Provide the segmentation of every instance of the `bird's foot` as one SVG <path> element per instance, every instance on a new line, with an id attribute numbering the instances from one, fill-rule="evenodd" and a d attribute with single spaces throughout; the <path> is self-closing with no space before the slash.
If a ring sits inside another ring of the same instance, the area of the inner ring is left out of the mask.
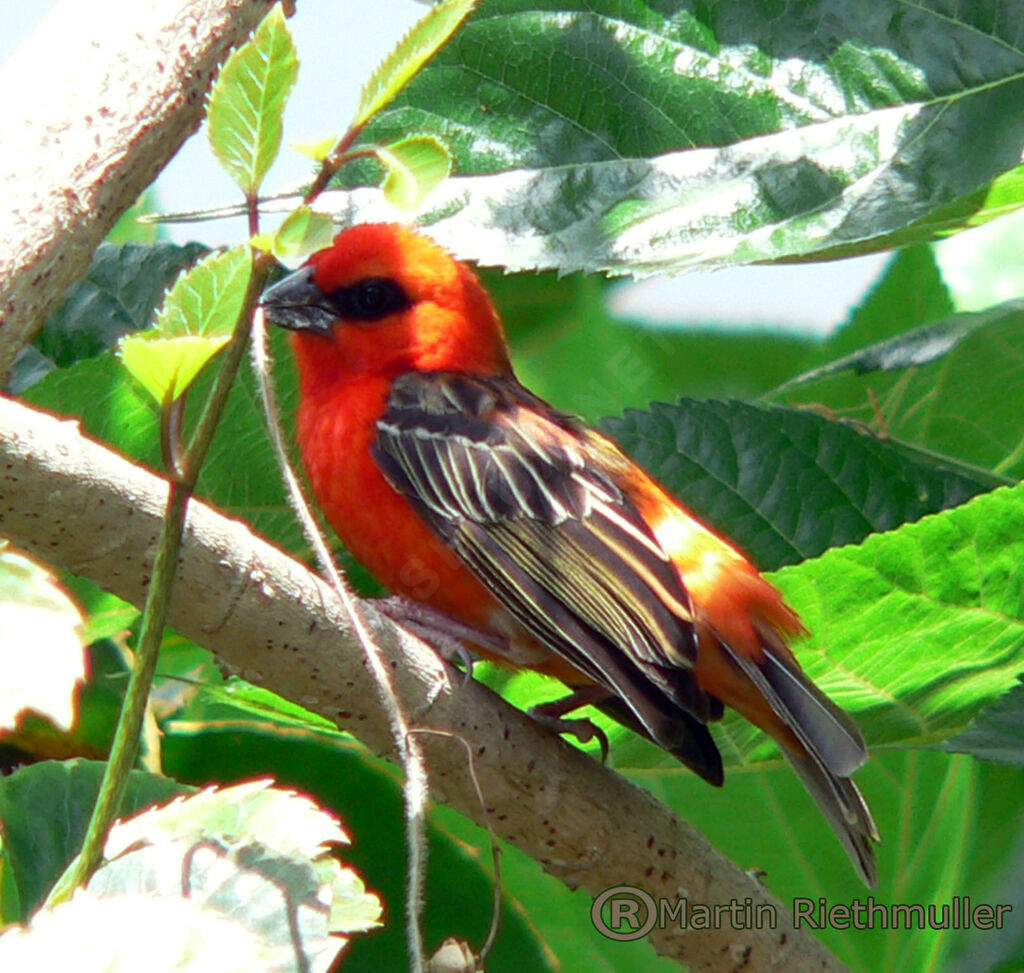
<path id="1" fill-rule="evenodd" d="M 508 656 L 510 651 L 507 639 L 460 621 L 444 613 L 402 596 L 394 596 L 377 600 L 373 603 L 381 612 L 435 647 L 444 659 L 450 663 L 461 662 L 465 673 L 465 682 L 472 678 L 474 658 L 464 643 L 469 642 L 500 656 Z"/>
<path id="2" fill-rule="evenodd" d="M 600 746 L 603 763 L 607 761 L 609 750 L 609 742 L 605 732 L 588 718 L 565 719 L 565 714 L 598 701 L 608 696 L 609 692 L 598 686 L 592 685 L 578 688 L 564 698 L 535 706 L 529 710 L 529 715 L 537 722 L 558 734 L 566 733 L 575 736 L 580 743 L 584 744 L 596 739 Z"/>

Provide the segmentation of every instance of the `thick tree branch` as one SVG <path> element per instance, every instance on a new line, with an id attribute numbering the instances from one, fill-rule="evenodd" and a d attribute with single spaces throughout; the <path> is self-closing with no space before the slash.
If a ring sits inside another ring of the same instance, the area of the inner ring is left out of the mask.
<path id="1" fill-rule="evenodd" d="M 794 929 L 787 909 L 758 882 L 717 853 L 703 837 L 647 793 L 545 731 L 478 684 L 453 687 L 446 668 L 433 651 L 366 606 L 374 632 L 395 670 L 396 687 L 409 710 L 422 725 L 448 728 L 471 739 L 480 783 L 493 810 L 490 823 L 500 836 L 518 846 L 572 888 L 583 887 L 594 896 L 617 884 L 639 887 L 653 895 L 708 904 L 751 901 L 777 909 L 776 929 L 681 931 L 671 924 L 648 935 L 657 949 L 699 971 L 837 971 L 845 968 L 806 931 Z M 334 593 L 308 569 L 252 534 L 248 527 L 199 503 L 192 503 L 171 612 L 172 626 L 214 651 L 225 666 L 333 720 L 379 753 L 391 754 L 391 736 L 377 693 Z M 80 434 L 75 422 L 62 421 L 0 397 L 0 533 L 44 559 L 83 575 L 134 604 L 141 604 L 168 484 Z M 430 737 L 425 739 L 434 795 L 478 821 L 481 813 L 460 745 Z"/>
<path id="2" fill-rule="evenodd" d="M 0 195 L 6 202 L 0 214 L 0 387 L 4 384 L 14 357 L 60 300 L 68 287 L 84 273 L 95 248 L 202 120 L 207 90 L 222 59 L 260 22 L 273 0 L 109 0 L 100 7 L 77 0 L 62 0 L 0 71 L 0 133 Z"/>

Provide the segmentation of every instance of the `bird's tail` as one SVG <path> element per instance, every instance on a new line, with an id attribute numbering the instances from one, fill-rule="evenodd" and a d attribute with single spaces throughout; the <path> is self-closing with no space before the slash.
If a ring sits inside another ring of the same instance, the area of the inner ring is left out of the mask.
<path id="1" fill-rule="evenodd" d="M 874 845 L 879 841 L 879 834 L 867 805 L 853 781 L 837 775 L 828 769 L 817 756 L 783 748 L 783 752 L 839 838 L 858 874 L 868 886 L 873 888 L 878 884 Z"/>
<path id="2" fill-rule="evenodd" d="M 879 834 L 866 802 L 850 777 L 867 759 L 867 750 L 861 733 L 849 715 L 836 705 L 806 676 L 777 631 L 767 625 L 757 624 L 762 640 L 762 655 L 757 661 L 733 650 L 726 643 L 721 643 L 731 661 L 749 678 L 769 708 L 762 716 L 754 712 L 748 716 L 770 732 L 839 838 L 859 875 L 872 888 L 877 882 L 874 844 L 879 841 Z"/>

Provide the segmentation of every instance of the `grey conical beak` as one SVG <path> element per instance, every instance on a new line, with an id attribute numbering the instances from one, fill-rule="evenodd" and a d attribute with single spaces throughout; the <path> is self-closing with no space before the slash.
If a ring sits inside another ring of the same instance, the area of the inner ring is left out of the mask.
<path id="1" fill-rule="evenodd" d="M 275 325 L 294 331 L 304 331 L 331 337 L 338 312 L 331 307 L 328 298 L 316 285 L 313 280 L 314 268 L 307 265 L 294 272 L 269 288 L 263 293 L 260 303 L 267 321 Z"/>

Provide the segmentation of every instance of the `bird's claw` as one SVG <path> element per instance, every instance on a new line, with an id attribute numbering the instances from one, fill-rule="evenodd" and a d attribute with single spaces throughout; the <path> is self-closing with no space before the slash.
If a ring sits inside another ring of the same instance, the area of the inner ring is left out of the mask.
<path id="1" fill-rule="evenodd" d="M 596 739 L 600 746 L 602 763 L 606 763 L 610 749 L 608 738 L 604 731 L 591 720 L 586 718 L 567 719 L 564 714 L 596 701 L 608 695 L 607 692 L 593 685 L 576 690 L 567 697 L 533 707 L 527 712 L 535 721 L 558 734 L 572 734 L 582 745 Z"/>

